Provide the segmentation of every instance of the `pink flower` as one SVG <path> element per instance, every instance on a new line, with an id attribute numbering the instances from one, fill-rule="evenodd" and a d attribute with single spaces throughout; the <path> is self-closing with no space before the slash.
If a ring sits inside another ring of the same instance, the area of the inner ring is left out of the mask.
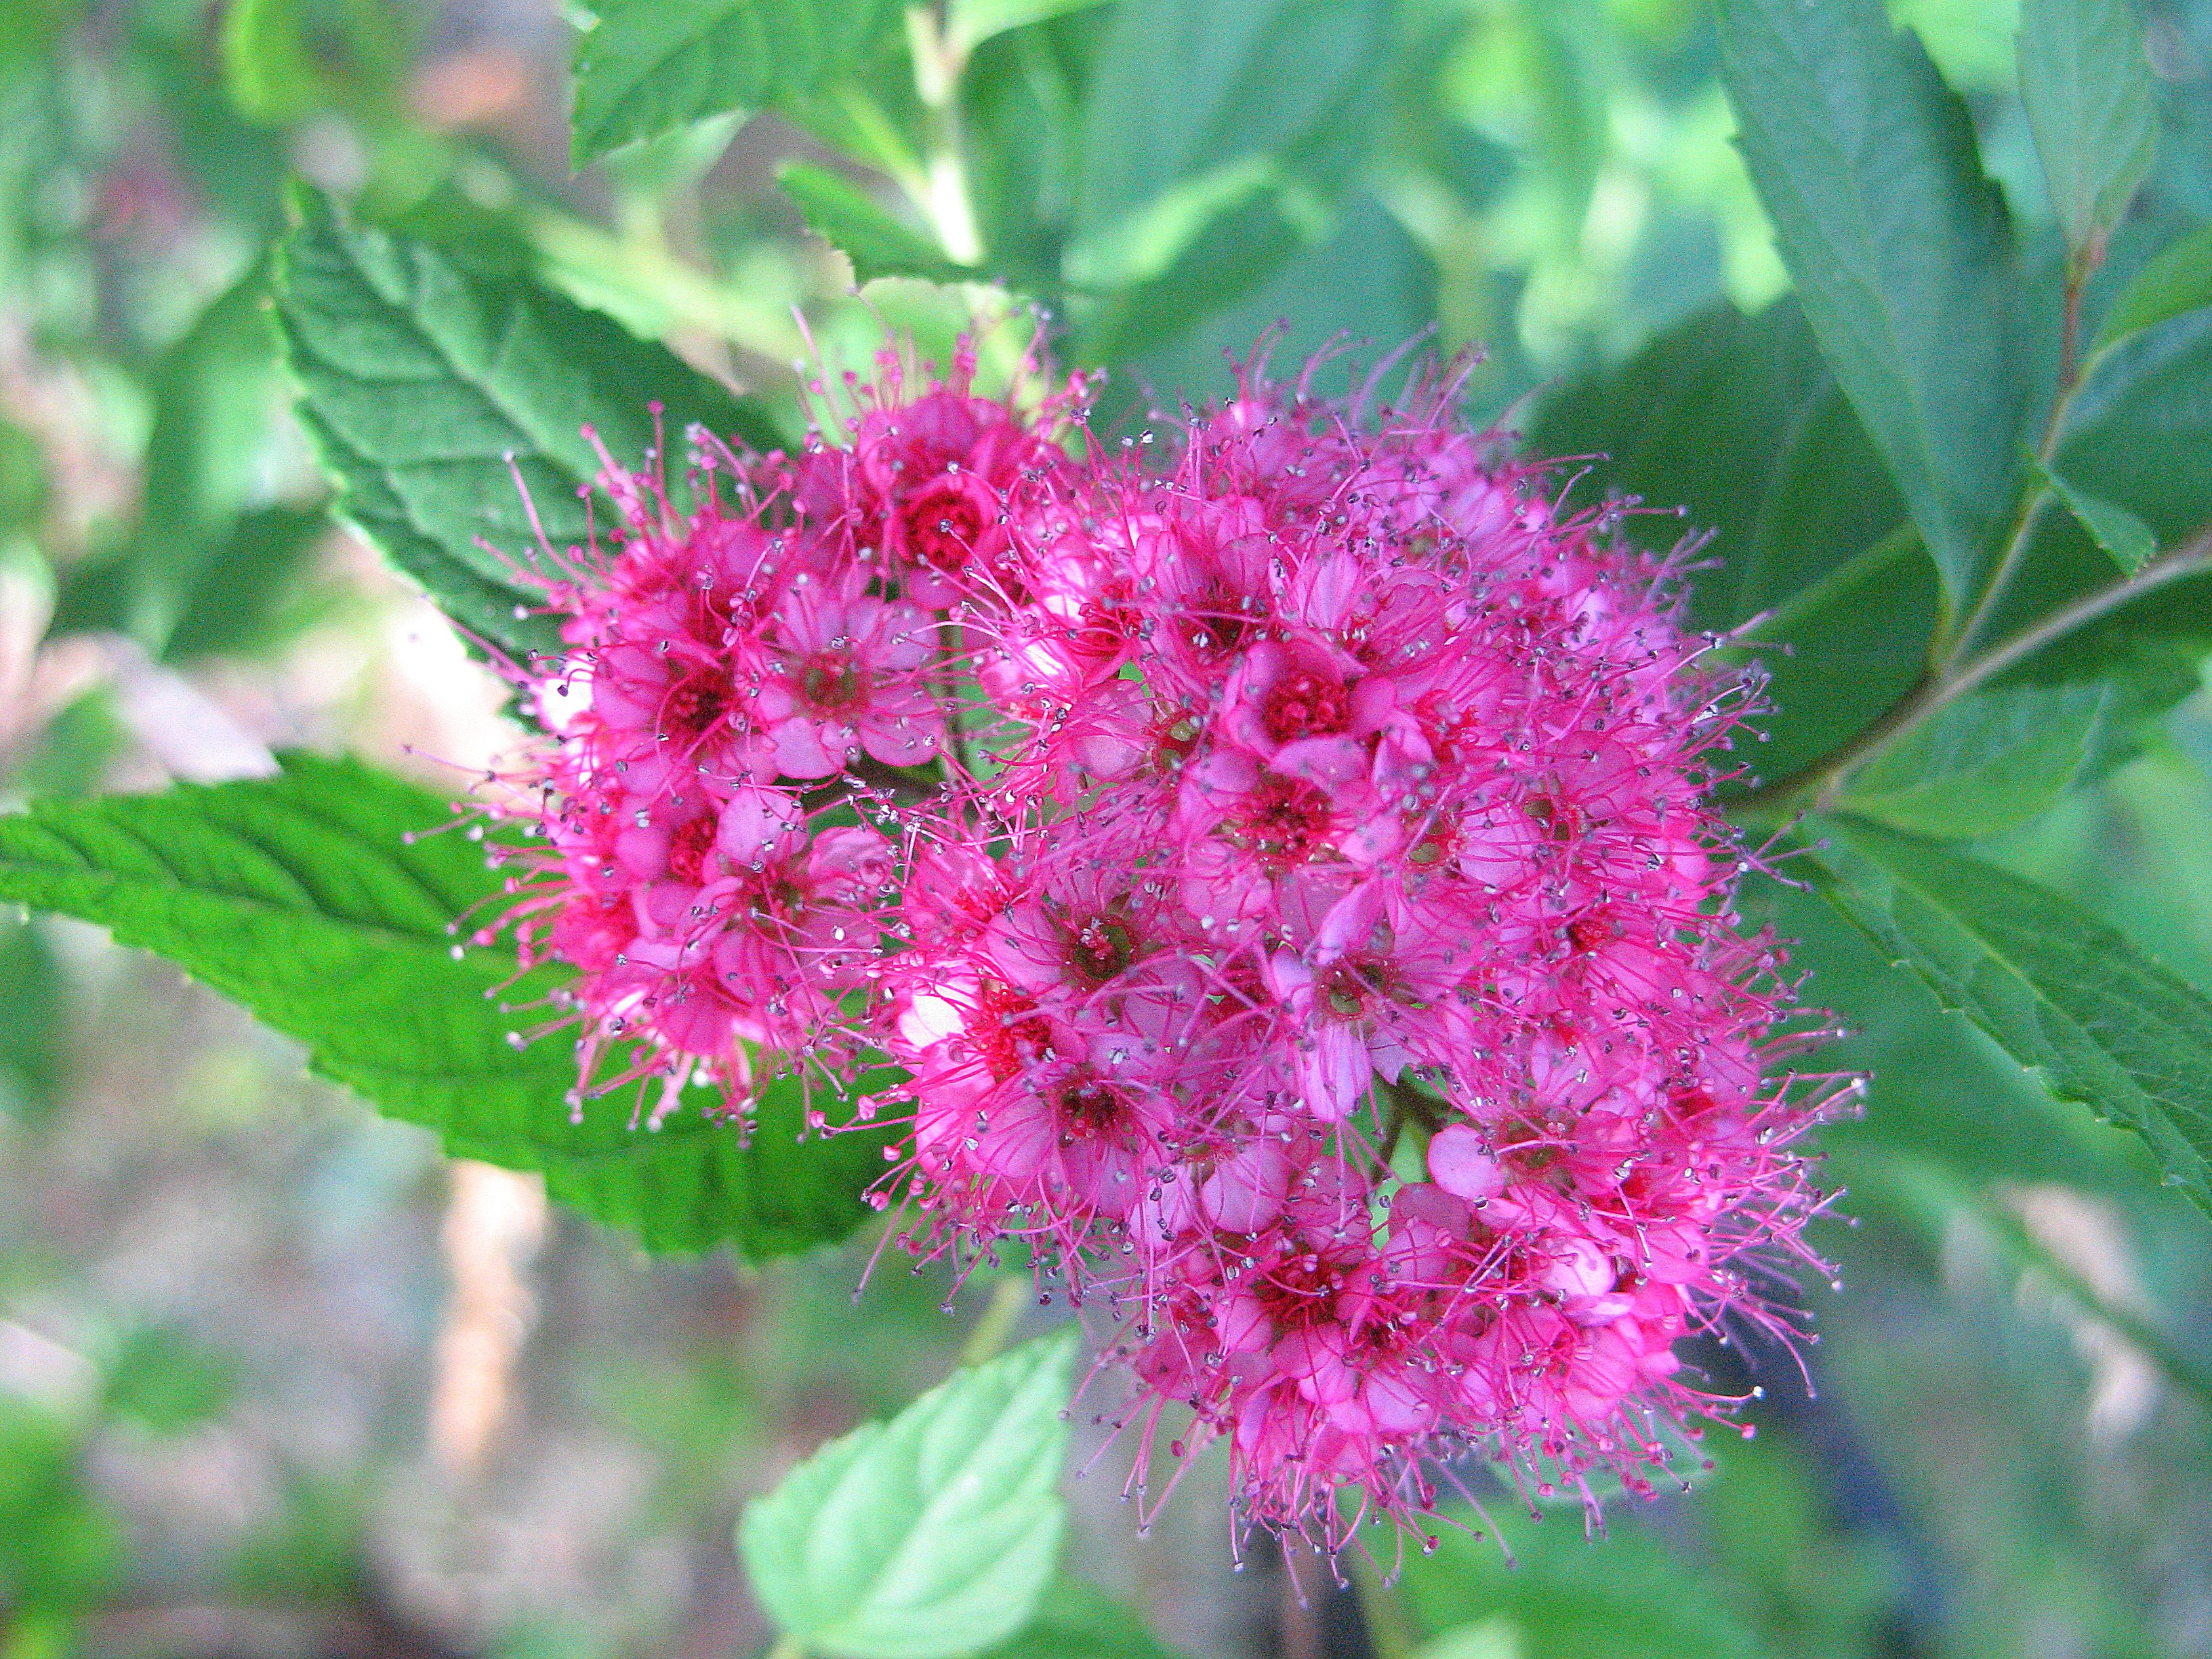
<path id="1" fill-rule="evenodd" d="M 518 672 L 549 725 L 511 920 L 528 958 L 569 961 L 586 1077 L 676 1089 L 703 1070 L 742 1098 L 762 1068 L 801 1063 L 836 1089 L 885 1056 L 902 1068 L 900 1155 L 874 1196 L 907 1206 L 908 1246 L 965 1261 L 1019 1240 L 1098 1325 L 1132 1391 L 1125 1419 L 1145 1446 L 1171 1407 L 1192 1416 L 1178 1452 L 1226 1440 L 1243 1516 L 1340 1548 L 1368 1513 L 1416 1525 L 1437 1501 L 1436 1465 L 1471 1450 L 1553 1488 L 1607 1469 L 1641 1490 L 1671 1455 L 1655 1424 L 1728 1408 L 1680 1380 L 1673 1345 L 1739 1316 L 1784 1327 L 1746 1263 L 1790 1256 L 1818 1196 L 1796 1143 L 1841 1083 L 1788 1070 L 1810 1035 L 1791 1026 L 1778 948 L 1736 930 L 1731 900 L 1742 854 L 1707 799 L 1710 769 L 1743 703 L 1677 622 L 1673 574 L 1548 497 L 1545 471 L 1456 423 L 1451 374 L 1417 380 L 1397 407 L 1325 401 L 1248 364 L 1238 392 L 1142 466 L 1087 441 L 1078 386 L 982 396 L 968 348 L 939 376 L 887 352 L 837 394 L 852 413 L 790 457 L 705 448 L 698 507 L 678 514 L 651 479 L 609 470 L 622 529 L 611 552 L 525 565 L 568 622 L 568 656 Z"/>

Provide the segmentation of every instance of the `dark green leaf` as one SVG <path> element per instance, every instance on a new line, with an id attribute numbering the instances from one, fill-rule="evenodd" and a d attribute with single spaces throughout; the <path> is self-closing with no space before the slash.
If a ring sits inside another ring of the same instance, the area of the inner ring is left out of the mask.
<path id="1" fill-rule="evenodd" d="M 2212 520 L 2212 311 L 2197 311 L 2132 335 L 2106 353 L 2074 399 L 2055 468 L 2078 489 L 2140 516 L 2164 542 L 2181 541 Z"/>
<path id="2" fill-rule="evenodd" d="M 451 828 L 452 812 L 440 798 L 358 764 L 301 756 L 276 778 L 68 805 L 49 804 L 0 822 L 0 896 L 109 927 L 118 942 L 161 954 L 307 1047 L 313 1070 L 351 1087 L 390 1115 L 434 1128 L 451 1153 L 544 1173 L 551 1194 L 663 1249 L 704 1249 L 727 1239 L 755 1256 L 779 1254 L 847 1234 L 869 1214 L 858 1194 L 882 1170 L 880 1135 L 861 1132 L 799 1144 L 804 1107 L 793 1085 L 769 1089 L 748 1146 L 737 1127 L 711 1120 L 695 1099 L 654 1131 L 631 1130 L 627 1097 L 597 1100 L 573 1123 L 564 1097 L 576 1079 L 572 1042 L 557 1034 L 517 1048 L 509 1034 L 545 1016 L 507 1010 L 543 998 L 558 979 L 544 970 L 520 979 L 510 951 L 477 948 L 455 961 L 451 923 L 498 900 L 501 876 L 487 869 L 484 847 Z"/>
<path id="3" fill-rule="evenodd" d="M 2023 0 L 2019 41 L 2019 76 L 2026 111 L 2056 216 L 2069 249 L 2084 252 L 2097 246 L 2124 215 L 2154 154 L 2156 112 L 2153 81 L 2142 31 L 2130 0 Z"/>
<path id="4" fill-rule="evenodd" d="M 2039 465 L 2037 473 L 2061 502 L 2123 572 L 2132 574 L 2156 551 L 2156 538 L 2150 527 L 2131 512 L 2082 491 L 2053 470 Z"/>
<path id="5" fill-rule="evenodd" d="M 1060 1486 L 1076 1332 L 1071 1327 L 952 1376 L 886 1423 L 870 1423 L 822 1449 L 744 1513 L 738 1542 L 756 1594 L 781 1629 L 808 1649 L 848 1659 L 957 1659 L 1008 1638 L 1028 1625 L 1052 1580 L 1066 1516 Z"/>
<path id="6" fill-rule="evenodd" d="M 659 0 L 596 0 L 597 22 L 579 39 L 574 61 L 574 157 L 579 166 L 619 145 L 735 109 L 749 112 L 783 106 L 822 92 L 901 38 L 903 9 L 895 0 L 692 0 L 676 5 Z"/>
<path id="7" fill-rule="evenodd" d="M 1054 1579 L 1046 1589 L 1030 1623 L 1012 1639 L 988 1649 L 982 1659 L 1176 1659 L 1175 1654 L 1153 1638 L 1136 1613 L 1084 1583 L 1063 1576 Z"/>
<path id="8" fill-rule="evenodd" d="M 2057 1098 L 2076 1103 L 2141 1134 L 2157 1155 L 2167 1181 L 2212 1210 L 2207 1160 L 2212 1151 L 2212 1002 L 2069 901 L 2011 874 L 1928 841 L 1854 818 L 1833 820 L 1834 847 L 1814 868 L 1822 892 L 1885 951 L 1925 981 L 1941 1001 L 1969 1017 Z"/>
<path id="9" fill-rule="evenodd" d="M 523 489 L 556 549 L 584 540 L 586 514 L 577 494 L 600 470 L 582 428 L 592 426 L 618 464 L 640 465 L 654 441 L 651 401 L 660 401 L 672 447 L 692 422 L 763 446 L 777 440 L 758 410 L 608 319 L 512 276 L 466 272 L 440 252 L 411 240 L 343 222 L 326 198 L 304 197 L 301 223 L 283 244 L 276 290 L 285 344 L 302 392 L 300 413 L 340 489 L 336 507 L 467 630 L 520 658 L 559 644 L 550 619 L 516 614 L 538 599 L 479 538 L 514 557 L 534 546 Z"/>
<path id="10" fill-rule="evenodd" d="M 1796 302 L 1784 299 L 1752 319 L 1725 305 L 1695 317 L 1658 337 L 1622 368 L 1575 384 L 1543 403 L 1527 445 L 1537 455 L 1594 457 L 1583 490 L 1638 498 L 1655 511 L 1627 516 L 1623 532 L 1656 553 L 1665 553 L 1687 535 L 1709 532 L 1711 541 L 1692 579 L 1692 620 L 1716 633 L 1750 627 L 1746 647 L 1771 676 L 1771 711 L 1758 719 L 1771 738 L 1754 757 L 1760 772 L 1779 778 L 1813 761 L 1890 707 L 1915 681 L 1935 623 L 1936 574 L 1903 522 L 1904 510 L 1870 442 L 1826 366 Z"/>
<path id="11" fill-rule="evenodd" d="M 1242 0 L 1231 6 L 1196 0 L 1125 0 L 1117 7 L 1090 86 L 1066 274 L 1072 287 L 1111 295 L 1081 323 L 1080 355 L 1109 362 L 1170 337 L 1207 312 L 1251 291 L 1302 248 L 1322 240 L 1374 129 L 1378 79 L 1395 15 L 1390 0 Z"/>
<path id="12" fill-rule="evenodd" d="M 2149 261 L 2116 300 L 2097 331 L 2093 349 L 2100 351 L 2132 334 L 2212 304 L 2212 226 L 2203 226 L 2180 238 Z"/>
<path id="13" fill-rule="evenodd" d="M 1980 837 L 2026 822 L 2047 811 L 2069 787 L 2091 751 L 2112 696 L 2109 687 L 2092 683 L 2054 686 L 2021 685 L 1990 688 L 1947 707 L 1888 746 L 1852 775 L 1840 803 L 1846 810 L 1898 829 L 1945 839 Z"/>
<path id="14" fill-rule="evenodd" d="M 807 162 L 793 161 L 778 170 L 778 181 L 801 209 L 810 228 L 848 257 L 860 284 L 884 276 L 910 276 L 940 283 L 976 279 L 982 273 L 952 261 L 928 236 L 901 222 L 866 192 L 836 172 Z"/>
<path id="15" fill-rule="evenodd" d="M 2025 400 L 2015 338 L 2021 327 L 2013 241 L 2001 196 L 1982 172 L 1968 112 L 1941 79 L 1915 37 L 1893 32 L 1879 0 L 1728 0 L 1723 24 L 1724 74 L 1750 171 L 1821 349 L 1895 478 L 1948 590 L 1954 598 L 1972 592 L 2010 492 Z"/>

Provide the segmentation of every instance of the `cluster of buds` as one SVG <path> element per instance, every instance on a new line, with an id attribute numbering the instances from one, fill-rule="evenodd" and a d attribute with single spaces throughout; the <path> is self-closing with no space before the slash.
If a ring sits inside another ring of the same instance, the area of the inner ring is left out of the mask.
<path id="1" fill-rule="evenodd" d="M 1079 382 L 980 396 L 967 349 L 940 374 L 887 350 L 798 454 L 738 453 L 696 433 L 689 507 L 611 462 L 599 483 L 620 519 L 591 549 L 539 550 L 525 562 L 567 626 L 568 653 L 518 672 L 548 733 L 511 922 L 530 957 L 570 963 L 586 1089 L 634 1088 L 656 1113 L 706 1079 L 739 1120 L 761 1078 L 794 1072 L 830 1118 L 893 1125 L 896 1160 L 874 1196 L 909 1249 L 974 1263 L 1020 1250 L 1046 1283 L 1104 1319 L 1103 1354 L 1126 1370 L 1140 1480 L 1164 1422 L 1178 1459 L 1225 1438 L 1244 1516 L 1337 1549 L 1363 1518 L 1425 1516 L 1459 1456 L 1487 1458 L 1528 1488 L 1589 1492 L 1598 1473 L 1646 1491 L 1680 1451 L 1669 1425 L 1727 1407 L 1679 1373 L 1677 1341 L 1732 1321 L 1787 1323 L 1762 1291 L 1817 1200 L 1794 1144 L 1838 1086 L 1789 1067 L 1806 1044 L 1773 943 L 1740 927 L 1732 895 L 1744 859 L 1707 797 L 1748 694 L 1680 624 L 1672 565 L 1634 552 L 1606 514 L 1563 509 L 1551 473 L 1456 422 L 1451 375 L 1418 377 L 1395 403 L 1271 381 L 1261 352 L 1224 404 L 1186 414 L 1166 444 L 1093 441 Z"/>

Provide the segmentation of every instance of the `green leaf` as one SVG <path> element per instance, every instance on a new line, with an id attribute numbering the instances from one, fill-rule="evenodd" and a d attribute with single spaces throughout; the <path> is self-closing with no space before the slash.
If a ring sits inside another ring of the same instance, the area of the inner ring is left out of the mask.
<path id="1" fill-rule="evenodd" d="M 883 276 L 908 276 L 937 283 L 977 280 L 982 273 L 951 260 L 928 236 L 901 222 L 866 192 L 840 174 L 807 161 L 791 161 L 778 169 L 778 182 L 801 210 L 810 228 L 848 257 L 857 282 L 862 284 Z"/>
<path id="2" fill-rule="evenodd" d="M 1978 837 L 2027 822 L 2048 810 L 2067 791 L 2091 751 L 2112 696 L 2106 685 L 2076 684 L 2058 686 L 2010 685 L 1990 688 L 1951 704 L 1890 745 L 1851 777 L 1840 802 L 1845 810 L 1900 830 L 1946 839 Z"/>
<path id="3" fill-rule="evenodd" d="M 168 661 L 185 661 L 203 656 L 259 649 L 276 643 L 308 616 L 293 605 L 307 556 L 332 528 L 325 508 L 278 503 L 243 514 L 200 562 L 162 650 Z"/>
<path id="4" fill-rule="evenodd" d="M 250 120 L 269 125 L 289 122 L 333 106 L 372 111 L 387 99 L 406 66 L 406 14 L 380 0 L 234 0 L 222 12 L 221 46 L 225 88 L 235 109 Z"/>
<path id="5" fill-rule="evenodd" d="M 2157 1156 L 2168 1183 L 2181 1188 L 2201 1206 L 2212 1211 L 2212 1002 L 2070 902 L 2013 875 L 1921 838 L 1846 817 L 1833 820 L 1834 846 L 1812 870 L 1823 894 L 1885 951 L 1922 978 L 1945 1006 L 1962 1012 L 2058 1099 L 2078 1103 L 2142 1135 Z"/>
<path id="6" fill-rule="evenodd" d="M 1375 97 L 1395 11 L 1389 0 L 1256 0 L 1228 8 L 1201 0 L 1124 0 L 1116 8 L 1090 84 L 1066 274 L 1073 287 L 1105 291 L 1108 297 L 1079 321 L 1079 354 L 1091 362 L 1112 361 L 1170 338 L 1209 311 L 1252 291 L 1301 249 L 1323 240 L 1372 133 L 1379 100 Z"/>
<path id="7" fill-rule="evenodd" d="M 2035 471 L 2098 545 L 2125 574 L 2134 574 L 2156 551 L 2155 533 L 2133 513 L 2082 491 L 2053 470 L 2038 462 Z"/>
<path id="8" fill-rule="evenodd" d="M 0 415 L 0 533 L 35 529 L 45 518 L 52 495 L 44 451 L 36 438 L 16 424 Z"/>
<path id="9" fill-rule="evenodd" d="M 2093 352 L 2099 352 L 2132 334 L 2212 304 L 2212 224 L 2185 234 L 2150 260 L 2135 276 L 2114 302 L 2094 337 Z"/>
<path id="10" fill-rule="evenodd" d="M 439 797 L 355 763 L 294 756 L 276 778 L 71 804 L 46 804 L 0 821 L 0 896 L 110 927 L 118 943 L 161 953 L 307 1048 L 313 1070 L 354 1089 L 387 1114 L 435 1129 L 450 1153 L 544 1173 L 551 1194 L 660 1249 L 702 1249 L 727 1239 L 753 1256 L 781 1254 L 848 1234 L 869 1214 L 859 1194 L 883 1170 L 881 1134 L 862 1131 L 799 1144 L 805 1108 L 795 1085 L 769 1090 L 748 1146 L 738 1128 L 710 1119 L 695 1098 L 653 1131 L 631 1129 L 627 1097 L 590 1103 L 574 1123 L 564 1099 L 577 1077 L 572 1042 L 556 1034 L 518 1048 L 510 1035 L 546 1015 L 508 1011 L 542 1000 L 559 981 L 549 969 L 520 977 L 511 951 L 484 947 L 453 958 L 455 919 L 497 911 L 501 880 Z"/>
<path id="11" fill-rule="evenodd" d="M 1052 1580 L 1066 1514 L 1059 1487 L 1076 1334 L 1072 1327 L 952 1376 L 886 1423 L 870 1423 L 823 1448 L 744 1512 L 738 1544 L 757 1595 L 781 1630 L 807 1648 L 844 1659 L 946 1659 L 980 1652 L 1027 1626 Z"/>
<path id="12" fill-rule="evenodd" d="M 574 159 L 578 167 L 617 146 L 725 112 L 781 107 L 823 92 L 902 38 L 902 9 L 896 0 L 690 0 L 678 5 L 658 0 L 595 0 L 596 23 L 579 38 L 574 60 Z"/>
<path id="13" fill-rule="evenodd" d="M 2010 493 L 2025 402 L 2014 343 L 2020 323 L 2014 246 L 2002 198 L 1981 169 L 1968 111 L 1941 79 L 1915 37 L 1893 32 L 1878 0 L 1728 0 L 1723 18 L 1723 77 L 1737 116 L 1742 150 L 1820 347 L 1896 480 L 1948 591 L 1955 599 L 1972 592 Z"/>
<path id="14" fill-rule="evenodd" d="M 1904 524 L 1905 510 L 1860 423 L 1824 362 L 1800 307 L 1787 298 L 1751 318 L 1724 304 L 1692 318 L 1653 341 L 1625 366 L 1572 385 L 1545 401 L 1528 432 L 1532 454 L 1594 458 L 1580 491 L 1638 499 L 1654 511 L 1627 515 L 1623 533 L 1655 553 L 1665 553 L 1688 534 L 1711 536 L 1691 577 L 1692 618 L 1700 629 L 1729 633 L 1752 623 L 1744 647 L 1769 673 L 1771 710 L 1757 718 L 1771 740 L 1751 757 L 1766 776 L 1785 776 L 1824 754 L 1895 703 L 1919 674 L 1936 618 L 1936 574 Z"/>
<path id="15" fill-rule="evenodd" d="M 2055 212 L 2069 248 L 2081 254 L 2097 247 L 2124 213 L 2154 155 L 2156 113 L 2154 84 L 2142 33 L 2130 0 L 2023 0 L 2018 50 L 2020 82 L 2027 118 Z"/>
<path id="16" fill-rule="evenodd" d="M 1063 1576 L 1054 1578 L 1044 1592 L 1031 1622 L 1012 1638 L 988 1650 L 982 1659 L 1172 1659 L 1176 1656 L 1152 1635 L 1136 1613 L 1086 1583 Z"/>
<path id="17" fill-rule="evenodd" d="M 2142 519 L 2163 542 L 2179 541 L 2198 532 L 2212 516 L 2212 311 L 2199 310 L 2132 335 L 2105 356 L 2073 399 L 2055 469 L 2083 492 L 2124 508 Z"/>
<path id="18" fill-rule="evenodd" d="M 517 658 L 559 647 L 553 620 L 516 612 L 539 601 L 478 538 L 513 557 L 535 546 L 523 489 L 556 550 L 584 541 L 587 519 L 578 494 L 599 471 L 599 462 L 581 429 L 591 425 L 618 464 L 640 465 L 655 440 L 650 401 L 665 404 L 665 431 L 672 447 L 692 423 L 763 447 L 778 441 L 763 415 L 659 347 L 638 341 L 611 321 L 512 276 L 469 272 L 428 245 L 343 222 L 326 197 L 303 196 L 301 224 L 281 245 L 276 298 L 286 349 L 302 392 L 299 413 L 340 490 L 335 507 L 465 629 Z"/>

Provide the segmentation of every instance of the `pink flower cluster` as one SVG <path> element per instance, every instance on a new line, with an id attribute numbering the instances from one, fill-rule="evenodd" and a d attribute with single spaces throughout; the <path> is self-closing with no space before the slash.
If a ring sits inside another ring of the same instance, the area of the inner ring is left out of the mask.
<path id="1" fill-rule="evenodd" d="M 572 648 L 526 676 L 546 726 L 542 834 L 513 919 L 530 952 L 574 963 L 586 1078 L 659 1087 L 662 1110 L 695 1076 L 717 1079 L 740 1115 L 763 1066 L 799 1073 L 822 1100 L 888 1054 L 907 1081 L 857 1108 L 902 1135 L 878 1202 L 901 1206 L 909 1248 L 976 1261 L 1021 1245 L 1073 1302 L 1109 1312 L 1146 1462 L 1170 1410 L 1177 1455 L 1224 1437 L 1246 1515 L 1338 1547 L 1364 1514 L 1425 1515 L 1455 1455 L 1473 1452 L 1544 1488 L 1587 1491 L 1594 1470 L 1648 1491 L 1682 1414 L 1725 1409 L 1678 1375 L 1677 1340 L 1733 1318 L 1775 1322 L 1759 1278 L 1816 1201 L 1793 1143 L 1836 1091 L 1793 1074 L 1777 947 L 1740 931 L 1730 902 L 1741 857 L 1705 797 L 1746 690 L 1702 668 L 1664 570 L 1552 498 L 1545 470 L 1458 426 L 1449 378 L 1417 381 L 1396 407 L 1324 399 L 1249 366 L 1233 400 L 1188 418 L 1163 457 L 1090 439 L 1079 387 L 981 397 L 967 353 L 940 379 L 883 356 L 873 383 L 846 382 L 850 418 L 794 455 L 737 453 L 702 435 L 688 514 L 647 479 L 608 467 L 619 529 L 540 571 Z"/>

